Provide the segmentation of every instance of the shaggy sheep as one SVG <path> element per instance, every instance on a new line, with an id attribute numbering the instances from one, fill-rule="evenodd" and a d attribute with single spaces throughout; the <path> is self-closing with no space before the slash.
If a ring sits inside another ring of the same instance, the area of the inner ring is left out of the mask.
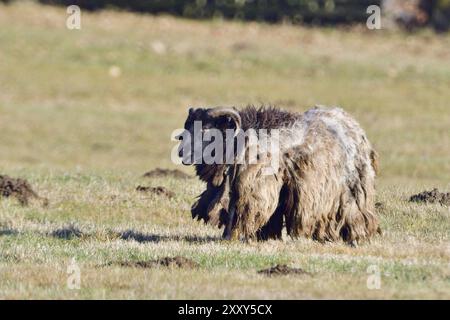
<path id="1" fill-rule="evenodd" d="M 201 121 L 203 132 L 213 128 L 218 129 L 225 134 L 227 130 L 233 129 L 233 139 L 237 140 L 250 129 L 256 130 L 256 137 L 262 137 L 257 129 L 267 129 L 267 138 L 274 141 L 276 131 L 280 147 L 274 152 L 258 153 L 257 163 L 249 162 L 250 138 L 246 136 L 243 148 L 235 148 L 233 154 L 234 163 L 195 163 L 196 174 L 208 185 L 192 208 L 192 217 L 220 227 L 225 226 L 223 238 L 266 239 L 280 239 L 285 224 L 288 235 L 294 238 L 305 236 L 322 242 L 342 240 L 351 244 L 370 237 L 380 231 L 374 209 L 375 179 L 377 168 L 377 155 L 358 123 L 340 108 L 316 107 L 302 114 L 289 112 L 271 107 L 257 108 L 250 106 L 240 111 L 233 108 L 206 108 L 190 109 L 185 125 L 185 133 L 194 134 L 194 121 Z M 194 139 L 183 140 L 178 150 L 184 164 L 193 164 Z M 271 174 L 265 173 L 276 156 L 280 163 Z M 206 149 L 203 141 L 200 149 Z M 236 159 L 245 159 L 241 163 Z"/>

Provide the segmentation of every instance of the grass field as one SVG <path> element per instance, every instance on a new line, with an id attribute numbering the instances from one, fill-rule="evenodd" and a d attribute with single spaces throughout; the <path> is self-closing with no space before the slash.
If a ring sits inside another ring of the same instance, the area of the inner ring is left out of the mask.
<path id="1" fill-rule="evenodd" d="M 203 22 L 108 11 L 93 14 L 82 12 L 82 30 L 68 30 L 65 26 L 66 13 L 64 9 L 24 3 L 0 7 L 0 173 L 28 179 L 39 194 L 49 199 L 50 205 L 44 209 L 38 202 L 24 208 L 13 199 L 0 199 L 0 298 L 68 298 L 137 298 L 141 299 L 204 298 L 307 298 L 428 298 L 450 299 L 450 208 L 436 204 L 412 204 L 407 201 L 410 195 L 435 187 L 448 192 L 450 185 L 450 36 L 438 36 L 426 31 L 414 36 L 359 28 L 343 29 L 325 29 L 215 21 Z M 341 105 L 360 121 L 381 156 L 381 174 L 377 183 L 379 201 L 385 204 L 379 215 L 384 235 L 354 249 L 340 243 L 322 245 L 307 239 L 246 243 L 220 241 L 221 231 L 191 220 L 189 207 L 204 187 L 197 179 L 142 178 L 142 173 L 155 168 L 176 168 L 193 175 L 192 168 L 176 167 L 170 160 L 172 130 L 182 127 L 188 106 L 217 105 L 243 106 L 248 103 L 271 103 L 290 110 L 302 111 L 316 104 Z M 176 255 L 192 259 L 200 265 L 197 269 L 136 268 L 119 266 L 118 262 L 131 262 Z M 258 274 L 258 270 L 282 263 L 307 270 L 311 275 L 268 277 Z M 164 186 L 176 193 L 173 199 L 135 192 L 137 185 Z M 67 269 L 73 257 L 81 270 L 81 290 L 69 290 Z M 368 267 L 374 265 L 380 271 L 381 288 L 373 290 L 368 288 Z"/>

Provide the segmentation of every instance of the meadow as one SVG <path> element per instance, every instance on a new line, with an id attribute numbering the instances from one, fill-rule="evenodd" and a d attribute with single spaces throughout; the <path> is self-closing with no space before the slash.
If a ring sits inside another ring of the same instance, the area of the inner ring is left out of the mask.
<path id="1" fill-rule="evenodd" d="M 409 203 L 409 196 L 435 187 L 450 192 L 450 36 L 424 31 L 414 35 L 355 27 L 341 28 L 313 28 L 215 20 L 201 22 L 165 16 L 140 15 L 109 10 L 94 13 L 82 12 L 82 30 L 67 30 L 65 9 L 24 2 L 0 6 L 0 173 L 27 179 L 38 193 L 50 201 L 46 208 L 37 201 L 23 207 L 14 199 L 0 199 L 0 298 L 5 299 L 235 299 L 239 298 L 274 299 L 350 298 L 359 299 L 450 299 L 450 207 L 437 204 Z M 190 219 L 190 207 L 205 186 L 198 179 L 173 177 L 143 178 L 143 173 L 156 168 L 178 169 L 194 177 L 193 168 L 176 166 L 171 160 L 170 153 L 175 144 L 170 138 L 172 131 L 183 126 L 188 107 L 228 105 L 242 107 L 248 104 L 270 104 L 294 111 L 304 111 L 317 104 L 342 106 L 360 122 L 380 155 L 381 172 L 377 182 L 377 201 L 383 204 L 379 211 L 383 235 L 354 249 L 342 243 L 322 244 L 306 239 L 246 243 L 221 241 L 221 230 Z M 167 257 L 182 256 L 199 263 L 197 268 L 138 268 L 121 264 Z M 309 274 L 268 277 L 256 271 L 283 263 L 304 270 Z M 68 288 L 68 267 L 74 257 L 80 271 L 80 290 Z M 165 187 L 175 193 L 172 198 L 135 191 L 138 185 Z M 376 269 L 381 280 L 379 289 L 367 285 Z"/>

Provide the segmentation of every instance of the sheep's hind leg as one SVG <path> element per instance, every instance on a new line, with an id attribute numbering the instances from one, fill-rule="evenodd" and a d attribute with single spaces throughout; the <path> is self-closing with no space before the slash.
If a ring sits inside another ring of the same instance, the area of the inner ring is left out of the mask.
<path id="1" fill-rule="evenodd" d="M 257 240 L 259 241 L 263 241 L 271 239 L 274 239 L 278 240 L 282 238 L 283 218 L 283 209 L 282 207 L 278 207 L 267 223 L 267 224 L 262 227 L 257 233 Z"/>

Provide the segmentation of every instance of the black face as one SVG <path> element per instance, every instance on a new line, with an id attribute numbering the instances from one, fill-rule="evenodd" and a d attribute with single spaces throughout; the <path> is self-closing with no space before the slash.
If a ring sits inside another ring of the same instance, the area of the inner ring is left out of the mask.
<path id="1" fill-rule="evenodd" d="M 225 130 L 235 127 L 233 120 L 227 116 L 218 117 L 214 118 L 208 115 L 208 109 L 204 108 L 200 108 L 194 109 L 189 109 L 189 113 L 184 125 L 184 132 L 177 137 L 181 142 L 178 151 L 179 157 L 182 158 L 182 164 L 187 165 L 198 164 L 202 162 L 201 156 L 206 146 L 208 146 L 212 141 L 203 141 L 202 137 L 204 133 L 211 129 L 217 129 L 223 132 L 223 137 L 225 137 Z"/>

